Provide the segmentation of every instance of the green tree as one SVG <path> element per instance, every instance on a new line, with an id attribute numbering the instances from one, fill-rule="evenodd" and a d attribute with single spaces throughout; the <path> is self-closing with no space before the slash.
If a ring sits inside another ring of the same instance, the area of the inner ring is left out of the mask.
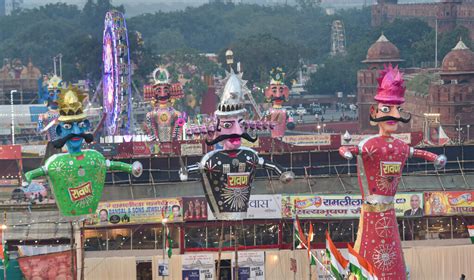
<path id="1" fill-rule="evenodd" d="M 277 67 L 282 67 L 285 69 L 287 81 L 294 79 L 299 68 L 299 61 L 302 47 L 286 43 L 275 37 L 269 34 L 258 35 L 252 36 L 245 39 L 239 40 L 231 44 L 230 47 L 233 50 L 235 63 L 240 62 L 244 73 L 243 77 L 253 83 L 264 83 L 268 82 L 270 69 Z M 220 60 L 225 66 L 225 54 L 226 48 L 220 52 Z"/>

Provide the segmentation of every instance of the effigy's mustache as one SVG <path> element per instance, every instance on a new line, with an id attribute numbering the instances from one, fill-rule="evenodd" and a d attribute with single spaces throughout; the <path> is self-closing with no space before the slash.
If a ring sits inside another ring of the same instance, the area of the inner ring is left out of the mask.
<path id="1" fill-rule="evenodd" d="M 278 97 L 272 97 L 272 99 L 270 100 L 275 101 L 284 101 L 285 99 L 285 97 L 284 96 L 280 96 Z"/>
<path id="2" fill-rule="evenodd" d="M 205 140 L 206 144 L 209 146 L 215 145 L 216 144 L 227 139 L 238 138 L 243 138 L 248 141 L 252 143 L 256 142 L 258 138 L 258 137 L 253 138 L 247 133 L 245 132 L 241 134 L 232 134 L 220 135 L 211 141 Z"/>
<path id="3" fill-rule="evenodd" d="M 370 121 L 375 122 L 393 121 L 401 122 L 404 123 L 408 123 L 411 119 L 411 113 L 408 118 L 404 118 L 400 117 L 401 118 L 396 118 L 392 116 L 385 116 L 378 118 L 373 118 L 371 115 L 370 117 Z"/>
<path id="4" fill-rule="evenodd" d="M 57 139 L 52 141 L 51 142 L 54 147 L 58 149 L 62 148 L 66 143 L 69 140 L 76 137 L 81 138 L 83 138 L 87 143 L 91 143 L 94 139 L 93 138 L 93 134 L 89 133 L 83 133 L 79 134 L 70 134 L 62 138 Z"/>

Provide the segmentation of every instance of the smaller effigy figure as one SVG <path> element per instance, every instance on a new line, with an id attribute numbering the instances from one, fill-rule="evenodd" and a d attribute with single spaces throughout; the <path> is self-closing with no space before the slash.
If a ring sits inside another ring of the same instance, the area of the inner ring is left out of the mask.
<path id="1" fill-rule="evenodd" d="M 153 71 L 154 83 L 152 86 L 145 86 L 145 100 L 152 100 L 153 110 L 146 115 L 145 129 L 151 141 L 157 141 L 161 143 L 166 142 L 171 142 L 175 140 L 180 140 L 182 135 L 182 128 L 185 122 L 184 118 L 181 113 L 174 108 L 171 104 L 172 99 L 182 98 L 184 96 L 181 84 L 178 83 L 172 84 L 167 70 L 163 68 L 158 68 Z"/>
<path id="2" fill-rule="evenodd" d="M 48 141 L 52 141 L 57 138 L 56 129 L 56 125 L 58 124 L 58 120 L 59 116 L 57 99 L 61 89 L 62 89 L 62 81 L 60 77 L 55 75 L 47 81 L 47 89 L 46 96 L 41 97 L 46 100 L 48 109 L 47 113 L 40 114 L 38 117 L 37 131 L 42 134 L 44 133 L 48 136 Z"/>
<path id="3" fill-rule="evenodd" d="M 283 103 L 284 102 L 289 100 L 289 88 L 284 83 L 285 74 L 281 68 L 277 68 L 270 71 L 271 80 L 270 84 L 265 90 L 265 97 L 267 102 L 272 102 L 272 107 L 265 114 L 264 120 L 275 123 L 275 127 L 271 130 L 271 134 L 272 138 L 280 138 L 284 136 L 286 129 L 290 129 L 291 130 L 295 128 L 295 124 L 293 118 L 293 116 L 282 107 Z"/>

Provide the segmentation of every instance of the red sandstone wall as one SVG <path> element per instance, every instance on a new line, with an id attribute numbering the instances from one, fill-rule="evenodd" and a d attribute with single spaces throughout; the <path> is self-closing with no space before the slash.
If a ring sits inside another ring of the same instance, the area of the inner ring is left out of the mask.
<path id="1" fill-rule="evenodd" d="M 433 29 L 435 26 L 436 19 L 438 19 L 438 30 L 441 32 L 446 32 L 452 30 L 457 25 L 464 26 L 470 30 L 471 39 L 474 39 L 474 0 L 470 0 L 468 1 L 463 1 L 463 4 L 449 3 L 436 3 L 414 4 L 381 4 L 372 6 L 372 26 L 379 26 L 386 21 L 391 22 L 398 18 L 404 19 L 411 18 L 418 18 L 427 22 Z"/>

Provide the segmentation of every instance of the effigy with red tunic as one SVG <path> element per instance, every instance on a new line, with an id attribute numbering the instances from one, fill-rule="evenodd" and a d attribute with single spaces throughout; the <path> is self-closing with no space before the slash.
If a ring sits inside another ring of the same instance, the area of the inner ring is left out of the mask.
<path id="1" fill-rule="evenodd" d="M 270 71 L 271 80 L 270 84 L 265 90 L 265 95 L 266 101 L 272 103 L 272 107 L 266 111 L 264 118 L 267 121 L 275 124 L 273 129 L 271 130 L 271 134 L 272 138 L 279 138 L 284 136 L 286 129 L 294 129 L 295 125 L 293 117 L 286 109 L 282 107 L 283 101 L 288 101 L 289 97 L 289 88 L 284 84 L 284 80 L 285 74 L 281 68 L 277 68 Z"/>
<path id="2" fill-rule="evenodd" d="M 416 157 L 433 162 L 436 168 L 442 168 L 446 162 L 446 157 L 442 155 L 437 155 L 426 151 L 415 149 L 404 142 L 390 135 L 396 130 L 397 121 L 408 122 L 410 118 L 403 119 L 400 114 L 401 110 L 400 106 L 404 101 L 404 93 L 405 89 L 401 73 L 397 69 L 390 67 L 382 72 L 379 82 L 378 94 L 374 99 L 379 103 L 377 109 L 371 108 L 371 124 L 379 125 L 380 131 L 379 135 L 370 136 L 362 140 L 357 146 L 341 147 L 338 152 L 347 159 L 357 158 L 358 176 L 358 181 L 362 195 L 363 202 L 356 243 L 354 249 L 374 267 L 375 275 L 381 280 L 406 279 L 406 271 L 394 206 L 394 198 L 402 175 L 402 171 L 408 158 Z"/>
<path id="3" fill-rule="evenodd" d="M 169 80 L 169 74 L 167 70 L 162 68 L 158 68 L 154 70 L 153 75 L 155 83 L 152 85 L 147 85 L 144 90 L 145 100 L 152 101 L 153 106 L 153 110 L 147 113 L 146 116 L 145 130 L 146 130 L 150 140 L 162 142 L 170 142 L 181 139 L 182 131 L 182 127 L 184 124 L 184 116 L 170 104 L 171 100 L 181 98 L 184 96 L 181 84 L 177 83 L 171 83 Z"/>

